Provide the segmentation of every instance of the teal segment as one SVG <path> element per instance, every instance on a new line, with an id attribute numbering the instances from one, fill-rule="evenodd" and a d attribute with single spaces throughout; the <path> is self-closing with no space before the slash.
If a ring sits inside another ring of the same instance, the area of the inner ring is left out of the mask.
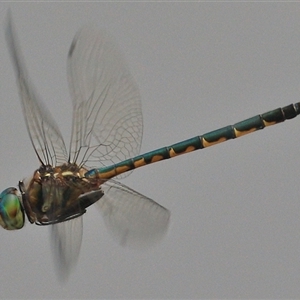
<path id="1" fill-rule="evenodd" d="M 210 143 L 216 142 L 222 138 L 225 138 L 226 140 L 235 138 L 233 128 L 230 124 L 229 126 L 224 127 L 208 133 L 202 135 L 201 137 Z"/>
<path id="2" fill-rule="evenodd" d="M 262 129 L 265 127 L 262 117 L 259 115 L 252 117 L 243 121 L 237 123 L 233 125 L 233 129 L 234 128 L 239 131 L 243 132 L 244 131 L 248 131 L 252 129 L 253 129 L 257 130 Z"/>
<path id="3" fill-rule="evenodd" d="M 157 149 L 153 151 L 145 153 L 144 155 L 140 155 L 132 159 L 135 162 L 140 161 L 138 160 L 144 159 L 145 163 L 148 164 L 152 163 L 154 157 L 161 157 L 160 161 L 161 160 L 162 160 L 170 158 L 170 155 L 167 147 L 164 147 Z"/>
<path id="4" fill-rule="evenodd" d="M 300 114 L 300 101 L 299 103 L 293 104 L 291 104 L 282 108 L 282 111 L 284 115 L 285 119 L 291 119 L 295 117 L 299 114 Z"/>
<path id="5" fill-rule="evenodd" d="M 271 112 L 269 112 L 262 114 L 262 119 L 266 121 L 267 122 L 274 122 L 278 123 L 283 122 L 286 118 L 283 109 L 279 108 L 275 110 L 274 110 Z"/>
<path id="6" fill-rule="evenodd" d="M 196 137 L 174 144 L 168 147 L 165 147 L 168 149 L 168 153 L 172 148 L 177 155 L 181 154 L 186 153 L 189 147 L 195 148 L 193 149 L 195 150 L 202 149 L 203 147 L 203 145 L 199 136 L 196 136 Z"/>
<path id="7" fill-rule="evenodd" d="M 138 161 L 142 159 L 144 159 L 146 164 L 150 164 L 155 156 L 159 156 L 163 159 L 167 159 L 170 158 L 169 152 L 167 148 L 168 147 L 163 147 L 156 150 L 146 153 L 143 155 L 138 156 L 135 158 L 133 158 L 133 161 Z"/>

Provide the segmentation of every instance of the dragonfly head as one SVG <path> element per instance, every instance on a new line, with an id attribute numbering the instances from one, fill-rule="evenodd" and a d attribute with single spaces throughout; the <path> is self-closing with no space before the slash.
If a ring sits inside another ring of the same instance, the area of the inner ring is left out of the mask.
<path id="1" fill-rule="evenodd" d="M 20 194 L 16 188 L 11 187 L 4 190 L 0 195 L 0 225 L 5 229 L 10 230 L 21 229 L 24 225 L 24 212 L 21 200 Z"/>

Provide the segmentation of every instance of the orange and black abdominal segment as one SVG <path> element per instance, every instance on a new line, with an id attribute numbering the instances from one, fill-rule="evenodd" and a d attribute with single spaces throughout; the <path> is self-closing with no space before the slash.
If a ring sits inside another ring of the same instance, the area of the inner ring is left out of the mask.
<path id="1" fill-rule="evenodd" d="M 232 139 L 240 137 L 264 128 L 284 121 L 296 117 L 300 112 L 300 101 L 299 103 L 293 104 L 267 112 L 263 114 L 255 116 L 232 125 L 227 126 L 210 132 L 172 145 L 168 147 L 164 147 L 124 161 L 114 165 L 88 171 L 85 175 L 86 178 L 93 178 L 108 179 L 123 173 L 145 165 L 194 151 L 200 149 L 206 148 L 226 141 Z"/>

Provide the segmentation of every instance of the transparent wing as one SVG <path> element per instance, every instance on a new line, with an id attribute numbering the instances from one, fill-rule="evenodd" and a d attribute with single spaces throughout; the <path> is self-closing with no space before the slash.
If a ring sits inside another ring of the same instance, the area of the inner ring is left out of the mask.
<path id="1" fill-rule="evenodd" d="M 41 163 L 54 165 L 66 162 L 68 157 L 64 141 L 56 123 L 47 109 L 39 99 L 29 79 L 22 56 L 16 35 L 13 28 L 12 19 L 9 12 L 8 19 L 8 24 L 6 30 L 6 38 L 9 50 L 16 73 L 20 96 L 25 120 L 27 128 L 32 144 Z"/>
<path id="2" fill-rule="evenodd" d="M 120 183 L 110 180 L 100 186 L 105 195 L 96 203 L 100 209 L 108 229 L 121 245 L 140 247 L 146 247 L 154 243 L 162 238 L 166 232 L 168 227 L 170 216 L 170 212 L 159 204 L 124 185 Z"/>
<path id="3" fill-rule="evenodd" d="M 52 250 L 54 255 L 54 259 L 57 266 L 58 274 L 61 279 L 66 279 L 70 272 L 75 266 L 77 262 L 80 250 L 82 238 L 83 222 L 82 216 L 77 218 L 67 221 L 60 223 L 55 224 L 51 226 Z"/>
<path id="4" fill-rule="evenodd" d="M 142 120 L 140 94 L 136 85 L 123 60 L 122 56 L 116 46 L 106 34 L 89 28 L 83 28 L 75 37 L 70 48 L 68 59 L 68 75 L 70 91 L 73 101 L 73 119 L 72 136 L 70 153 L 71 161 L 89 168 L 93 168 L 118 162 L 138 154 L 140 149 L 143 127 Z"/>

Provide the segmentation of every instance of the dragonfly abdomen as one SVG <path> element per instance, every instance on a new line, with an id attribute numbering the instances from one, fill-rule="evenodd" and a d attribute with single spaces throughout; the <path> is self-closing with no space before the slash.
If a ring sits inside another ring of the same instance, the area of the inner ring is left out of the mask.
<path id="1" fill-rule="evenodd" d="M 139 167 L 156 162 L 178 156 L 179 155 L 205 148 L 221 143 L 231 139 L 237 138 L 264 128 L 268 126 L 274 125 L 295 117 L 300 114 L 300 102 L 293 104 L 291 104 L 282 108 L 278 108 L 268 112 L 250 118 L 231 125 L 226 126 L 221 128 L 187 140 L 165 147 L 128 159 L 117 164 L 88 171 L 85 175 L 86 178 L 93 178 L 108 179 Z"/>

